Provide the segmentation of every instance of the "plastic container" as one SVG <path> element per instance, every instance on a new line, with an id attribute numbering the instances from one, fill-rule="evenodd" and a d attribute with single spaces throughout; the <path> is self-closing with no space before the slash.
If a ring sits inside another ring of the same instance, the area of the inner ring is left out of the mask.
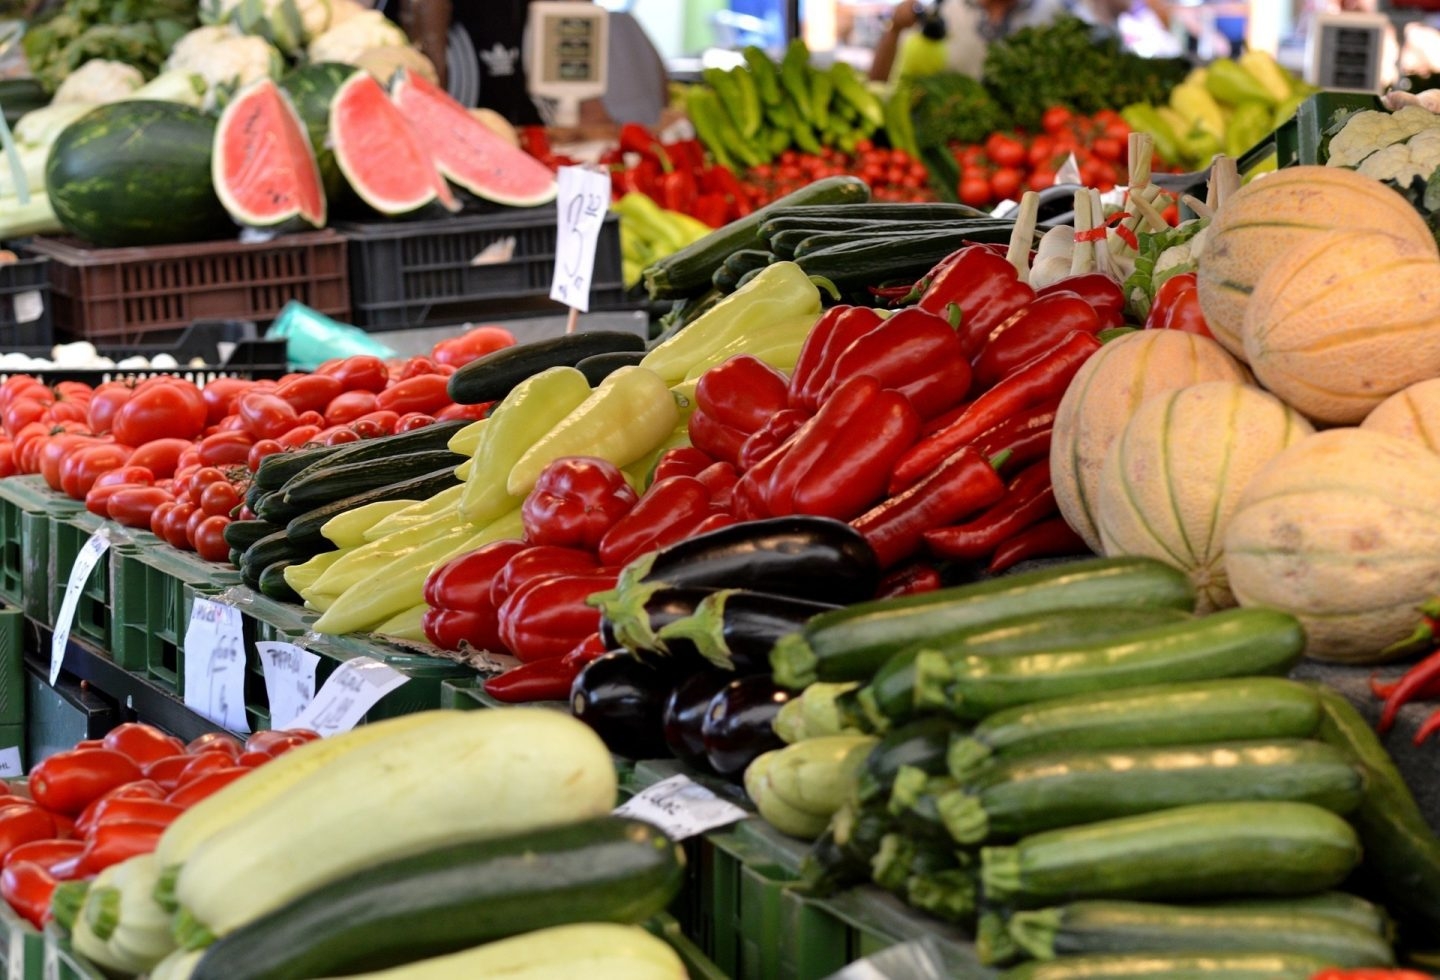
<path id="1" fill-rule="evenodd" d="M 50 258 L 42 255 L 31 255 L 20 249 L 18 262 L 0 264 L 0 347 L 7 350 L 16 347 L 52 344 L 53 332 L 49 275 Z"/>
<path id="2" fill-rule="evenodd" d="M 1263 141 L 1245 155 L 1241 161 L 1242 173 L 1247 163 L 1258 160 L 1272 145 L 1277 154 L 1277 167 L 1324 164 L 1320 149 L 1326 138 L 1325 132 L 1335 120 L 1336 112 L 1383 108 L 1378 97 L 1365 93 L 1322 91 L 1310 97 L 1300 104 L 1293 116 L 1274 131 L 1269 140 Z"/>
<path id="3" fill-rule="evenodd" d="M 49 258 L 54 331 L 58 337 L 115 343 L 157 343 L 177 340 L 189 324 L 199 319 L 237 319 L 268 322 L 293 298 L 342 321 L 349 316 L 349 291 L 346 238 L 328 229 L 279 237 L 264 243 L 242 243 L 236 240 L 150 247 L 94 249 L 75 239 L 37 236 L 28 247 Z"/>
<path id="4" fill-rule="evenodd" d="M 52 588 L 49 568 L 50 518 L 46 508 L 60 498 L 45 485 L 42 476 L 11 476 L 0 481 L 0 598 L 21 607 L 27 617 L 41 623 L 50 624 L 49 607 Z"/>

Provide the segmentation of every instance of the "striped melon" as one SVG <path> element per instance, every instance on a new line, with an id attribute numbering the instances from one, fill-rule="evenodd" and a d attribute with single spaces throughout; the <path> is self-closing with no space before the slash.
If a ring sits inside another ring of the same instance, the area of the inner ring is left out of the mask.
<path id="1" fill-rule="evenodd" d="M 1219 342 L 1236 357 L 1245 357 L 1243 338 L 1246 305 L 1257 283 L 1272 261 L 1316 234 L 1342 229 L 1382 228 L 1436 251 L 1434 239 L 1416 210 L 1402 195 L 1373 179 L 1345 169 L 1321 166 L 1300 166 L 1283 169 L 1248 184 L 1227 200 L 1215 217 L 1197 261 L 1198 296 L 1209 328 Z"/>
<path id="2" fill-rule="evenodd" d="M 1150 395 L 1206 381 L 1223 380 L 1240 383 L 1249 381 L 1248 372 L 1213 340 L 1199 335 L 1169 330 L 1140 330 L 1110 341 L 1088 359 L 1072 381 L 1058 407 L 1052 434 L 1050 464 L 1056 502 L 1064 518 L 1095 552 L 1102 546 L 1095 519 L 1100 473 L 1109 448 L 1141 403 Z"/>
<path id="3" fill-rule="evenodd" d="M 1235 597 L 1242 606 L 1262 605 L 1293 613 L 1302 621 L 1307 637 L 1306 654 L 1318 660 L 1375 664 L 1395 657 L 1385 649 L 1407 637 L 1418 622 L 1417 605 L 1440 592 L 1440 458 L 1415 442 L 1369 429 L 1348 427 L 1319 432 L 1278 454 L 1249 482 L 1230 521 L 1224 541 L 1226 571 Z"/>
<path id="4" fill-rule="evenodd" d="M 1386 397 L 1416 382 L 1440 376 L 1440 263 L 1433 240 L 1422 243 L 1374 229 L 1327 233 L 1304 241 L 1275 261 L 1259 281 L 1247 307 L 1244 332 L 1246 355 L 1259 381 L 1308 417 L 1323 424 L 1357 424 Z"/>
<path id="5" fill-rule="evenodd" d="M 1304 418 L 1277 398 L 1253 386 L 1231 381 L 1211 381 L 1156 394 L 1139 406 L 1107 454 L 1098 485 L 1097 526 L 1105 555 L 1141 555 L 1155 558 L 1187 571 L 1196 587 L 1198 612 L 1208 612 L 1235 604 L 1224 572 L 1223 545 L 1225 526 L 1251 476 L 1281 450 L 1314 432 Z"/>
<path id="6" fill-rule="evenodd" d="M 1370 412 L 1361 424 L 1361 428 L 1381 431 L 1417 442 L 1440 454 L 1440 376 L 1410 386 L 1392 395 Z"/>

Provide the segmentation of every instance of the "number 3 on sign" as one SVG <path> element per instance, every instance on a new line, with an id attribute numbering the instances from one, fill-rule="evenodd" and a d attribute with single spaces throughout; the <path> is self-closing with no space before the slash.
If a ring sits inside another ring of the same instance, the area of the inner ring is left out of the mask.
<path id="1" fill-rule="evenodd" d="M 582 312 L 588 312 L 591 285 L 598 238 L 606 216 L 610 193 L 610 180 L 607 174 L 583 167 L 560 167 L 557 174 L 558 190 L 556 256 L 550 298 Z"/>

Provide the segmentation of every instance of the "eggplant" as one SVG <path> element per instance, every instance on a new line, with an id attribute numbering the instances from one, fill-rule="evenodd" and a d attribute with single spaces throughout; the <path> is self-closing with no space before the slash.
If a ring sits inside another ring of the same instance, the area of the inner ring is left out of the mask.
<path id="1" fill-rule="evenodd" d="M 773 728 L 773 721 L 780 708 L 792 696 L 792 692 L 778 686 L 768 674 L 756 674 L 731 681 L 717 692 L 709 703 L 702 726 L 702 739 L 707 760 L 715 772 L 728 778 L 739 777 L 752 760 L 767 751 L 785 747 Z"/>
<path id="2" fill-rule="evenodd" d="M 675 661 L 659 656 L 642 656 L 623 649 L 608 652 L 586 665 L 572 683 L 570 700 L 572 715 L 592 727 L 613 753 L 629 759 L 663 758 L 670 754 L 663 735 L 662 718 L 666 702 L 677 681 Z"/>
<path id="3" fill-rule="evenodd" d="M 685 645 L 684 649 L 673 649 L 657 640 L 657 632 L 663 627 L 692 615 L 700 604 L 713 590 L 702 588 L 662 588 L 649 594 L 643 604 L 642 618 L 623 618 L 619 622 L 602 613 L 600 633 L 608 649 L 627 649 L 638 652 L 649 651 L 677 653 L 694 650 L 693 646 Z"/>
<path id="4" fill-rule="evenodd" d="M 812 616 L 838 607 L 831 604 L 738 588 L 715 590 L 703 597 L 689 616 L 678 618 L 658 630 L 656 635 L 665 647 L 676 641 L 687 641 L 705 659 L 719 667 L 743 675 L 769 672 L 769 652 L 780 637 L 799 631 Z"/>
<path id="5" fill-rule="evenodd" d="M 674 688 L 665 704 L 662 722 L 664 740 L 674 756 L 689 765 L 701 770 L 711 769 L 706 755 L 702 729 L 712 698 L 733 679 L 733 675 L 714 669 L 702 669 L 681 680 Z"/>

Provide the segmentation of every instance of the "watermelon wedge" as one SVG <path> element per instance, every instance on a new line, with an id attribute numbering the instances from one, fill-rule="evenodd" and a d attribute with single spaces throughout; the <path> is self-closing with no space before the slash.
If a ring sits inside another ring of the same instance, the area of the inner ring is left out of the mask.
<path id="1" fill-rule="evenodd" d="M 519 207 L 537 206 L 554 200 L 558 191 L 555 176 L 550 169 L 530 155 L 506 142 L 436 84 L 410 71 L 401 69 L 392 84 L 391 98 L 417 129 L 442 173 L 449 179 L 479 197 L 500 204 Z"/>
<path id="2" fill-rule="evenodd" d="M 317 228 L 325 225 L 327 209 L 320 171 L 305 127 L 291 101 L 274 80 L 265 77 L 244 88 L 228 102 L 216 126 L 211 163 L 211 174 L 216 194 L 234 220 L 245 227 L 268 228 L 287 226 L 297 219 Z"/>
<path id="3" fill-rule="evenodd" d="M 388 216 L 407 215 L 437 201 L 451 212 L 461 207 L 422 140 L 421 135 L 371 75 L 362 68 L 340 85 L 330 106 L 330 138 L 340 170 L 356 194 L 375 211 Z"/>

